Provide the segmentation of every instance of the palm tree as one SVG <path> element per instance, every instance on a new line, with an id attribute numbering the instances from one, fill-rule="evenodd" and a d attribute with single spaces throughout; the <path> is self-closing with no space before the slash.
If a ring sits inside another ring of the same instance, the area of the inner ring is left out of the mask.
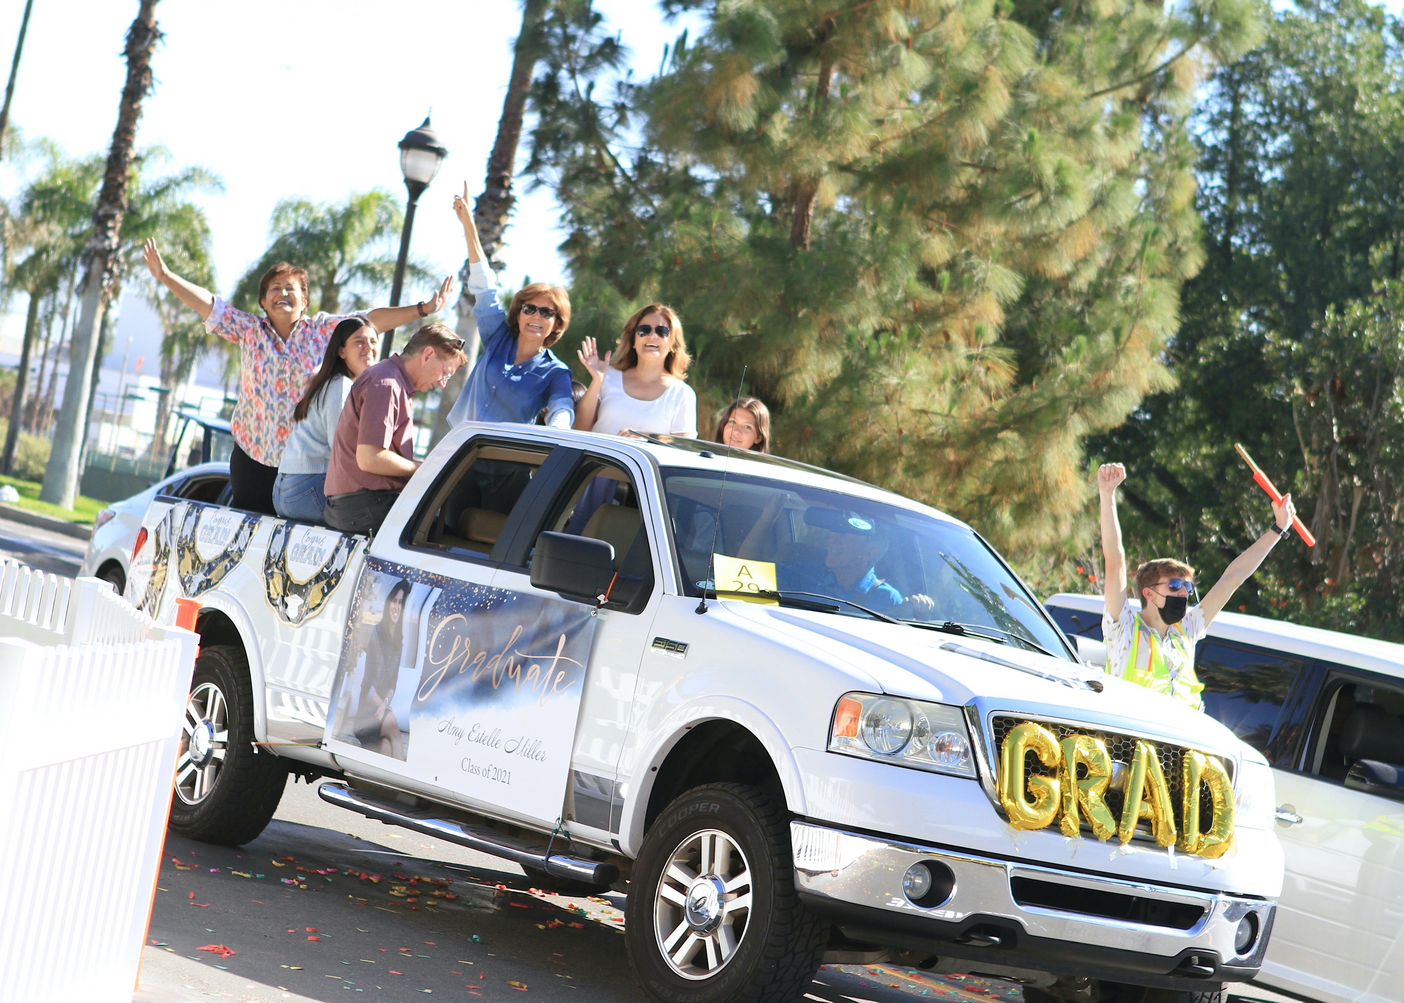
<path id="1" fill-rule="evenodd" d="M 34 0 L 26 0 L 11 67 L 2 107 L 0 107 L 0 156 L 3 156 L 11 104 L 28 25 Z"/>
<path id="2" fill-rule="evenodd" d="M 57 302 L 66 301 L 65 282 L 73 273 L 86 240 L 91 220 L 89 210 L 96 195 L 102 163 L 96 158 L 68 162 L 53 144 L 40 144 L 39 151 L 48 160 L 43 171 L 22 194 L 15 211 L 9 218 L 7 291 L 18 289 L 27 293 L 29 300 L 19 369 L 0 469 L 10 474 L 25 410 L 28 375 L 40 326 L 41 309 L 45 307 L 51 325 Z"/>
<path id="3" fill-rule="evenodd" d="M 246 309 L 257 309 L 259 280 L 265 271 L 274 264 L 285 260 L 309 271 L 309 311 L 343 312 L 369 308 L 384 300 L 391 285 L 396 258 L 395 238 L 404 220 L 393 196 L 381 190 L 350 195 L 343 204 L 315 203 L 304 200 L 285 200 L 275 205 L 270 224 L 272 243 L 263 256 L 244 274 L 236 288 L 233 301 Z M 407 268 L 412 281 L 428 281 L 431 275 L 421 266 L 413 263 Z"/>
<path id="4" fill-rule="evenodd" d="M 474 220 L 486 259 L 495 267 L 499 266 L 498 254 L 514 203 L 513 182 L 515 166 L 534 69 L 543 48 L 542 30 L 550 0 L 523 0 L 522 22 L 514 47 L 513 63 L 495 140 L 489 155 L 483 192 L 474 203 Z M 473 298 L 467 294 L 468 263 L 465 259 L 461 272 L 456 332 L 464 341 L 468 362 L 459 369 L 443 392 L 433 434 L 435 442 L 447 432 L 447 412 L 459 394 L 476 361 L 479 344 Z"/>
<path id="5" fill-rule="evenodd" d="M 40 494 L 42 501 L 72 509 L 77 492 L 83 433 L 91 404 L 91 382 L 102 319 L 111 295 L 113 275 L 119 261 L 122 224 L 128 205 L 128 186 L 135 153 L 136 132 L 144 97 L 154 88 L 150 61 L 161 35 L 155 17 L 156 0 L 140 0 L 139 11 L 126 36 L 127 75 L 119 107 L 119 115 L 105 169 L 103 183 L 94 215 L 94 230 L 85 253 L 82 312 L 74 338 L 63 406 L 56 429 L 51 457 Z"/>
<path id="6" fill-rule="evenodd" d="M 123 227 L 120 266 L 115 273 L 112 300 L 119 301 L 129 269 L 144 274 L 144 267 L 139 267 L 144 242 L 150 237 L 158 237 L 183 274 L 208 287 L 213 285 L 211 233 L 205 214 L 187 199 L 191 193 L 223 190 L 220 179 L 203 167 L 190 167 L 147 181 L 144 175 L 150 167 L 169 161 L 169 152 L 158 146 L 142 152 L 137 159 L 132 180 L 133 193 Z M 201 322 L 178 304 L 162 286 L 147 286 L 147 299 L 163 323 L 160 359 L 160 386 L 173 389 L 185 383 L 199 357 L 206 352 L 235 350 L 226 341 L 207 337 Z M 166 393 L 160 398 L 153 450 L 157 455 L 164 453 L 174 396 Z M 105 358 L 110 344 L 109 325 L 105 325 L 97 359 Z M 96 392 L 98 371 L 95 366 L 93 388 Z"/>

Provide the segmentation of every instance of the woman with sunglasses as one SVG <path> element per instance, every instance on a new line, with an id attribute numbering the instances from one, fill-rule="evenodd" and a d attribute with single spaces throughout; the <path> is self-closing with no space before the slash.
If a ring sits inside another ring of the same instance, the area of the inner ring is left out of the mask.
<path id="1" fill-rule="evenodd" d="M 1142 563 L 1135 572 L 1136 591 L 1142 605 L 1137 612 L 1126 601 L 1126 561 L 1117 511 L 1116 490 L 1126 477 L 1125 467 L 1120 463 L 1103 464 L 1098 471 L 1101 533 L 1105 564 L 1103 581 L 1105 602 L 1103 632 L 1107 653 L 1107 672 L 1182 701 L 1195 709 L 1204 710 L 1203 687 L 1194 670 L 1194 647 L 1236 590 L 1254 573 L 1279 540 L 1292 532 L 1295 509 L 1289 494 L 1273 504 L 1274 524 L 1227 566 L 1223 575 L 1195 606 L 1189 604 L 1197 596 L 1193 567 L 1179 560 L 1162 558 Z"/>
<path id="2" fill-rule="evenodd" d="M 570 429 L 575 417 L 570 368 L 550 351 L 569 326 L 572 308 L 565 288 L 535 282 L 518 291 L 505 313 L 500 305 L 495 275 L 487 265 L 468 203 L 466 182 L 463 195 L 452 199 L 455 212 L 463 227 L 469 262 L 468 290 L 476 299 L 474 310 L 483 349 L 447 419 L 452 427 L 466 421 L 534 423 L 544 408 L 546 425 Z"/>
<path id="3" fill-rule="evenodd" d="M 624 431 L 697 437 L 697 395 L 684 381 L 690 362 L 679 317 L 669 306 L 654 303 L 641 308 L 627 321 L 615 350 L 600 357 L 593 338 L 585 338 L 578 355 L 590 376 L 590 383 L 576 410 L 575 428 L 615 435 Z"/>

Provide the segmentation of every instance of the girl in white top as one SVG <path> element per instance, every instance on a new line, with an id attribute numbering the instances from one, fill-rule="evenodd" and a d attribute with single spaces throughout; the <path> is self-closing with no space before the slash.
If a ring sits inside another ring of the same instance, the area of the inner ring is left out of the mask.
<path id="1" fill-rule="evenodd" d="M 575 428 L 616 435 L 626 430 L 644 433 L 697 437 L 697 403 L 694 391 L 683 381 L 690 361 L 680 320 L 669 306 L 651 303 L 635 313 L 625 325 L 616 349 L 599 357 L 594 339 L 586 337 L 578 354 L 582 364 L 590 374 L 589 388 L 576 406 Z"/>
<path id="2" fill-rule="evenodd" d="M 315 522 L 324 522 L 325 478 L 339 417 L 354 380 L 377 360 L 379 342 L 377 331 L 364 317 L 345 318 L 334 328 L 320 367 L 308 383 L 293 412 L 294 427 L 285 448 L 273 489 L 274 508 L 280 517 Z"/>

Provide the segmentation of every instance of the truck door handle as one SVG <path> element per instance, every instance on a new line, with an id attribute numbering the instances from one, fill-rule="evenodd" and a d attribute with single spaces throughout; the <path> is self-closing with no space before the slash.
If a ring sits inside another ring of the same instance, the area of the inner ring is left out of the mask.
<path id="1" fill-rule="evenodd" d="M 1295 812 L 1292 805 L 1284 804 L 1276 808 L 1275 815 L 1276 821 L 1285 825 L 1294 825 L 1303 822 L 1303 817 Z"/>

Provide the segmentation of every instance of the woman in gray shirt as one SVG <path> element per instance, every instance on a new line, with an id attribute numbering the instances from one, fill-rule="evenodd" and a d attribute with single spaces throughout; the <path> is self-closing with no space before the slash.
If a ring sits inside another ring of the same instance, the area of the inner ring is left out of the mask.
<path id="1" fill-rule="evenodd" d="M 333 331 L 320 367 L 309 382 L 293 413 L 294 427 L 285 448 L 273 489 L 274 508 L 280 517 L 320 523 L 324 521 L 325 497 L 325 478 L 339 417 L 354 380 L 376 361 L 378 353 L 378 332 L 364 317 L 354 316 L 341 320 Z"/>

